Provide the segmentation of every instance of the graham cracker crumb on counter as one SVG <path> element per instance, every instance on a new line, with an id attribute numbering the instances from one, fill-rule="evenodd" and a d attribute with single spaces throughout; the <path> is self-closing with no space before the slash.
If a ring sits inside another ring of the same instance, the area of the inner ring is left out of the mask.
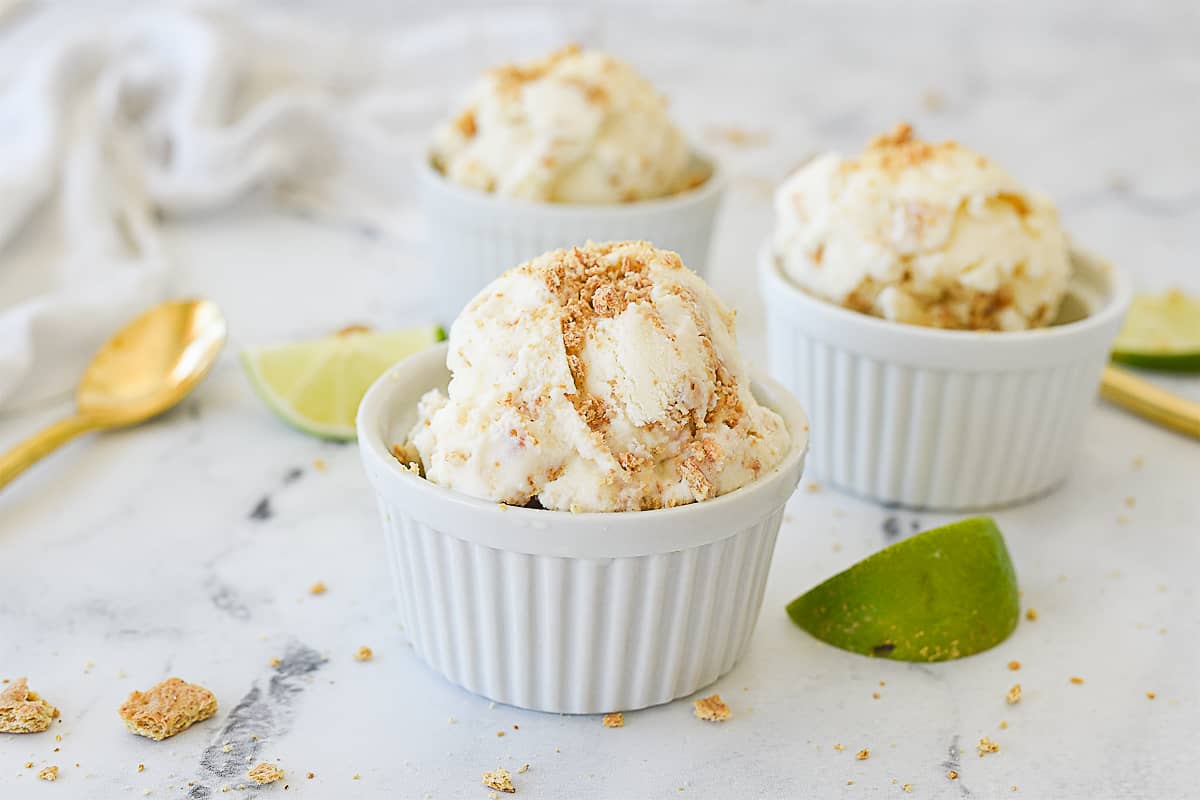
<path id="1" fill-rule="evenodd" d="M 280 658 L 276 657 L 272 657 L 269 661 L 269 666 L 276 668 L 280 666 L 282 662 Z"/>
<path id="2" fill-rule="evenodd" d="M 731 716 L 730 709 L 718 694 L 693 701 L 694 714 L 698 719 L 718 722 L 728 720 Z"/>
<path id="3" fill-rule="evenodd" d="M 947 777 L 952 780 L 956 780 L 959 776 L 956 770 L 949 770 L 947 773 Z"/>
<path id="4" fill-rule="evenodd" d="M 59 768 L 60 767 L 52 765 L 44 768 L 38 773 L 38 778 L 42 780 L 52 782 L 58 780 Z"/>
<path id="5" fill-rule="evenodd" d="M 354 659 L 361 662 L 370 661 L 373 657 L 373 652 L 371 648 L 364 645 L 357 650 L 354 655 Z"/>
<path id="6" fill-rule="evenodd" d="M 866 760 L 870 758 L 870 750 L 867 748 L 863 748 L 854 755 L 857 760 Z"/>
<path id="7" fill-rule="evenodd" d="M 315 778 L 315 773 L 311 772 L 306 773 L 306 779 L 311 779 Z"/>
<path id="8" fill-rule="evenodd" d="M 768 131 L 752 131 L 733 126 L 724 127 L 712 126 L 707 129 L 706 134 L 709 139 L 723 142 L 739 148 L 750 148 L 764 146 L 770 142 L 771 136 Z"/>
<path id="9" fill-rule="evenodd" d="M 1011 687 L 1006 696 L 1006 702 L 1011 705 L 1017 704 L 1022 699 L 1022 689 L 1021 684 L 1017 683 Z"/>
<path id="10" fill-rule="evenodd" d="M 137 772 L 139 773 L 144 772 L 145 768 L 144 764 L 139 763 L 137 766 Z"/>
<path id="11" fill-rule="evenodd" d="M 0 733 L 35 733 L 45 731 L 50 725 L 52 720 L 59 715 L 59 710 L 27 687 L 27 679 L 22 677 L 17 679 L 0 693 Z"/>
<path id="12" fill-rule="evenodd" d="M 1146 691 L 1145 694 L 1148 699 L 1153 700 L 1155 699 L 1157 695 L 1154 691 Z"/>
<path id="13" fill-rule="evenodd" d="M 323 472 L 327 470 L 327 465 L 323 458 L 318 457 L 314 458 L 312 464 L 315 470 L 319 472 Z"/>
<path id="14" fill-rule="evenodd" d="M 518 774 L 523 774 L 529 771 L 531 764 L 526 763 L 516 770 Z"/>
<path id="15" fill-rule="evenodd" d="M 903 792 L 911 794 L 913 791 L 913 787 L 911 783 L 906 783 L 902 785 Z"/>
<path id="16" fill-rule="evenodd" d="M 499 800 L 500 795 L 494 791 L 490 791 L 488 795 L 489 800 Z"/>
<path id="17" fill-rule="evenodd" d="M 1034 608 L 1030 608 L 1026 610 L 1025 616 L 1028 621 L 1036 621 L 1038 618 L 1038 611 Z"/>
<path id="18" fill-rule="evenodd" d="M 1136 498 L 1133 496 L 1126 496 L 1124 499 L 1124 505 L 1128 508 L 1133 509 L 1136 505 Z"/>
<path id="19" fill-rule="evenodd" d="M 876 699 L 880 699 L 881 696 L 879 692 L 873 692 L 872 694 L 872 698 L 878 700 Z"/>
<path id="20" fill-rule="evenodd" d="M 248 777 L 258 784 L 269 784 L 284 778 L 284 771 L 277 766 L 266 762 L 261 762 L 247 772 Z"/>
<path id="21" fill-rule="evenodd" d="M 998 726 L 1000 730 L 1004 730 L 1008 728 L 1008 724 L 1006 720 L 1001 720 Z"/>
<path id="22" fill-rule="evenodd" d="M 172 677 L 155 685 L 146 692 L 134 691 L 119 708 L 119 715 L 131 732 L 158 741 L 174 736 L 196 723 L 215 715 L 218 703 L 212 692 L 201 686 L 188 683 L 177 677 Z"/>
<path id="23" fill-rule="evenodd" d="M 317 580 L 308 590 L 310 594 L 317 595 L 322 595 L 327 591 L 327 587 L 325 583 L 319 580 Z"/>
<path id="24" fill-rule="evenodd" d="M 516 789 L 512 782 L 510 773 L 504 767 L 500 767 L 493 771 L 485 772 L 482 777 L 483 785 L 487 786 L 488 788 L 507 793 L 515 793 Z"/>
<path id="25" fill-rule="evenodd" d="M 352 780 L 360 780 L 361 778 L 360 774 L 356 773 L 352 775 Z"/>
<path id="26" fill-rule="evenodd" d="M 840 743 L 836 743 L 833 747 L 834 750 L 840 752 L 844 750 L 844 746 Z"/>
<path id="27" fill-rule="evenodd" d="M 1131 465 L 1134 470 L 1139 470 L 1143 467 L 1145 462 L 1143 457 L 1137 456 L 1132 459 Z"/>
<path id="28" fill-rule="evenodd" d="M 26 768 L 32 768 L 35 764 L 31 761 L 29 761 L 24 764 L 25 769 Z"/>
<path id="29" fill-rule="evenodd" d="M 821 492 L 822 488 L 820 485 L 814 482 L 810 482 L 806 485 L 806 489 L 809 493 L 813 493 L 813 494 Z"/>
<path id="30" fill-rule="evenodd" d="M 603 726 L 609 728 L 617 728 L 624 727 L 624 718 L 623 713 L 619 712 L 604 714 L 602 721 Z"/>
<path id="31" fill-rule="evenodd" d="M 1076 685 L 1081 685 L 1085 682 L 1083 678 L 1078 676 L 1071 676 L 1069 679 L 1070 683 Z"/>
<path id="32" fill-rule="evenodd" d="M 1015 660 L 1008 662 L 1008 669 L 1014 671 L 1018 671 L 1021 667 L 1021 662 Z"/>
<path id="33" fill-rule="evenodd" d="M 990 737 L 984 736 L 979 741 L 977 745 L 977 750 L 980 757 L 981 757 L 988 753 L 994 753 L 998 752 L 1000 748 L 998 743 L 990 739 Z"/>

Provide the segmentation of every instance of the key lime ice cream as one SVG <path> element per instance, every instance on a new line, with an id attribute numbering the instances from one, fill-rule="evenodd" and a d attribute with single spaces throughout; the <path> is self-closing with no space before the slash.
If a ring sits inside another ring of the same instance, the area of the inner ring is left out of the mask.
<path id="1" fill-rule="evenodd" d="M 1029 191 L 989 159 L 952 141 L 934 144 L 917 139 L 909 125 L 899 125 L 892 133 L 875 138 L 861 155 L 850 159 L 833 153 L 817 157 L 792 175 L 777 191 L 774 248 L 784 273 L 808 293 L 851 309 L 893 321 L 951 329 L 1010 331 L 1046 326 L 1054 320 L 1071 274 L 1068 244 L 1053 205 L 1042 195 Z"/>
<path id="2" fill-rule="evenodd" d="M 543 508 L 581 512 L 655 509 L 706 500 L 735 490 L 775 467 L 790 450 L 790 437 L 782 419 L 752 396 L 747 369 L 737 349 L 734 314 L 677 255 L 642 242 L 622 242 L 553 251 L 505 273 L 473 298 L 450 331 L 447 364 L 453 375 L 446 392 L 434 390 L 420 400 L 419 419 L 409 436 L 408 449 L 429 481 L 479 497 L 516 505 L 539 503 Z"/>
<path id="3" fill-rule="evenodd" d="M 661 197 L 684 190 L 692 181 L 689 144 L 667 115 L 666 99 L 628 64 L 604 53 L 571 46 L 529 64 L 504 66 L 487 71 L 471 91 L 458 116 L 437 130 L 431 154 L 434 165 L 452 182 L 499 195 L 540 202 L 583 204 L 617 204 Z"/>

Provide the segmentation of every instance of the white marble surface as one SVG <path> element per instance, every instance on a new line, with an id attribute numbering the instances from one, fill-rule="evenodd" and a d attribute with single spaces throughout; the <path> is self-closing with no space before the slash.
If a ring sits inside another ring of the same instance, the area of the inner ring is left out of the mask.
<path id="1" fill-rule="evenodd" d="M 1193 578 L 1200 563 L 1200 446 L 1098 404 L 1087 422 L 1087 441 L 1071 483 L 1047 499 L 996 513 L 1018 569 L 1026 605 L 1040 613 L 995 650 L 958 663 L 916 665 L 869 660 L 822 645 L 791 625 L 782 608 L 793 595 L 899 536 L 947 517 L 893 512 L 823 490 L 794 497 L 780 540 L 757 633 L 746 659 L 714 687 L 730 702 L 735 718 L 722 725 L 701 724 L 686 701 L 628 715 L 624 730 L 604 730 L 598 721 L 500 708 L 447 684 L 417 661 L 396 623 L 375 510 L 354 448 L 311 440 L 277 423 L 252 394 L 234 359 L 243 345 L 321 333 L 355 321 L 398 326 L 420 313 L 429 277 L 419 249 L 423 231 L 415 208 L 385 235 L 271 210 L 263 203 L 171 228 L 180 292 L 209 295 L 228 312 L 233 339 L 217 371 L 181 409 L 140 429 L 76 442 L 0 494 L 0 677 L 24 676 L 64 711 L 52 734 L 0 737 L 0 798 L 114 798 L 135 797 L 485 798 L 481 772 L 529 763 L 518 798 L 900 797 L 907 782 L 916 797 L 1181 797 L 1195 794 L 1195 743 L 1200 732 L 1200 603 Z M 470 16 L 487 31 L 526 26 L 530 50 L 568 34 L 633 57 L 672 95 L 679 118 L 727 162 L 735 178 L 716 233 L 715 284 L 740 310 L 746 348 L 761 354 L 761 322 L 751 274 L 754 247 L 770 226 L 767 190 L 792 164 L 821 147 L 852 148 L 900 118 L 978 146 L 1054 196 L 1077 239 L 1113 257 L 1144 289 L 1176 284 L 1200 291 L 1200 163 L 1193 134 L 1200 125 L 1200 16 L 1193 4 L 994 4 L 982 9 L 936 4 L 815 5 L 799 11 L 784 3 L 538 8 L 512 13 L 406 9 L 380 1 L 357 3 L 337 24 L 386 31 Z M 174 674 L 205 684 L 220 698 L 217 717 L 158 744 L 125 733 L 115 711 L 127 693 Z M 505 54 L 482 33 L 457 63 L 425 71 L 429 121 L 477 64 Z M 0 446 L 6 446 L 68 409 L 66 403 L 0 419 Z M 278 760 L 289 785 L 239 791 L 248 760 Z M 741 147 L 709 131 L 733 126 L 760 134 Z M 1001 752 L 978 759 L 973 745 L 984 734 L 1000 742 Z M 34 774 L 47 763 L 63 768 L 57 784 L 40 784 Z M 1021 705 L 1006 706 L 1003 694 L 1017 680 L 1025 687 Z M 331 7 L 310 0 L 299 5 L 333 24 Z M 369 664 L 350 657 L 361 643 L 376 650 Z M 1177 388 L 1200 398 L 1200 381 L 1176 381 Z M 320 598 L 305 591 L 318 578 L 330 587 Z"/>

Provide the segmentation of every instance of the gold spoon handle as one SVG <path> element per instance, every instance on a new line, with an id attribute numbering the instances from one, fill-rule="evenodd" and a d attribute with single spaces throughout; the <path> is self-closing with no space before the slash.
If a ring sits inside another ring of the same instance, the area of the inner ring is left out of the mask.
<path id="1" fill-rule="evenodd" d="M 1102 397 L 1146 419 L 1179 432 L 1195 437 L 1200 438 L 1200 404 L 1179 397 L 1125 371 L 1109 366 L 1104 369 L 1100 393 Z"/>
<path id="2" fill-rule="evenodd" d="M 30 466 L 62 445 L 81 434 L 101 427 L 100 423 L 93 417 L 78 415 L 52 424 L 31 437 L 18 444 L 0 457 L 0 490 Z"/>

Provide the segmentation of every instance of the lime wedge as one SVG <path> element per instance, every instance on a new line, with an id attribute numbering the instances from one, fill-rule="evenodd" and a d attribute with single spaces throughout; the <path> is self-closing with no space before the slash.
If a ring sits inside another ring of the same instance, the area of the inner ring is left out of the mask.
<path id="1" fill-rule="evenodd" d="M 968 656 L 992 647 L 1004 640 L 1018 624 L 1019 604 L 1016 575 L 1001 535 L 992 518 L 981 517 L 967 519 L 913 536 L 876 553 L 791 601 L 786 610 L 794 622 L 817 638 L 842 649 L 866 655 L 909 661 L 940 661 Z"/>
<path id="2" fill-rule="evenodd" d="M 1134 298 L 1122 329 L 1114 344 L 1113 360 L 1135 366 L 1153 369 L 1175 371 L 1200 371 L 1200 298 L 1190 297 L 1176 289 L 1159 296 L 1140 295 Z"/>
<path id="3" fill-rule="evenodd" d="M 242 363 L 256 390 L 269 407 L 286 422 L 307 433 L 328 439 L 351 440 L 355 438 L 355 414 L 365 392 L 380 375 L 398 361 L 445 338 L 443 329 L 432 326 L 377 333 L 361 326 L 352 326 L 325 338 L 270 347 L 249 348 L 242 352 Z"/>

